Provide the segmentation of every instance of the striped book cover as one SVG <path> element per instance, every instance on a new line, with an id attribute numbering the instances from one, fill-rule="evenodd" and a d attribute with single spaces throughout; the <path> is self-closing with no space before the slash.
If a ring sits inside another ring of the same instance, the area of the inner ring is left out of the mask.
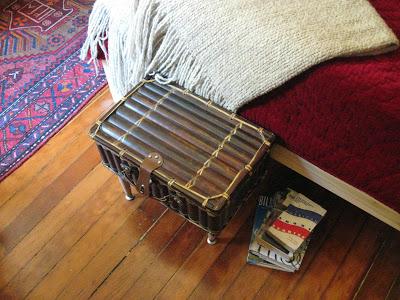
<path id="1" fill-rule="evenodd" d="M 310 235 L 313 230 L 326 213 L 325 209 L 305 196 L 290 189 L 283 203 L 284 206 L 287 207 L 285 211 L 281 212 L 278 216 L 266 230 L 266 234 L 270 236 L 291 252 L 296 252 L 303 243 Z"/>

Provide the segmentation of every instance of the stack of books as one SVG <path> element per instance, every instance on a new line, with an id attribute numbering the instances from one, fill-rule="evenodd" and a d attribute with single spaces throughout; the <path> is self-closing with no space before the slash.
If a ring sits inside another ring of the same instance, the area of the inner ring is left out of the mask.
<path id="1" fill-rule="evenodd" d="M 257 204 L 252 234 L 247 260 L 248 263 L 289 272 L 294 272 L 299 269 L 305 254 L 309 241 L 311 233 L 326 213 L 326 210 L 305 196 L 291 189 L 287 189 L 268 197 L 264 196 L 260 198 Z"/>

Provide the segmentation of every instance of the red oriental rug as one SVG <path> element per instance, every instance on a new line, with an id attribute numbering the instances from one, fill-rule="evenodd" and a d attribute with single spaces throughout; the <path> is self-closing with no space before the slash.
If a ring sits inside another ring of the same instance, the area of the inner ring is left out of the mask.
<path id="1" fill-rule="evenodd" d="M 43 145 L 48 139 L 62 128 L 106 83 L 103 71 L 97 77 L 93 66 L 79 60 L 79 50 L 86 36 L 88 17 L 94 0 L 13 0 L 0 2 L 0 181 L 12 172 Z"/>

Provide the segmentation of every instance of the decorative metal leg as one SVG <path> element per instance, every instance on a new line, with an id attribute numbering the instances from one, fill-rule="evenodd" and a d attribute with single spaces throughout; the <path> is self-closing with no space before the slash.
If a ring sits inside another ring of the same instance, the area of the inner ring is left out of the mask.
<path id="1" fill-rule="evenodd" d="M 125 198 L 129 201 L 134 200 L 135 196 L 132 193 L 130 185 L 127 181 L 120 177 L 118 177 L 121 184 L 123 190 L 125 194 Z"/>
<path id="2" fill-rule="evenodd" d="M 213 245 L 216 244 L 217 240 L 217 236 L 216 234 L 208 233 L 207 242 L 209 245 Z"/>

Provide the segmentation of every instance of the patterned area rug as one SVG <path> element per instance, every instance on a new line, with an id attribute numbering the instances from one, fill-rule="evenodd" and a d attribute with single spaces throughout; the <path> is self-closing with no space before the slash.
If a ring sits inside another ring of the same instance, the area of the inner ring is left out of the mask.
<path id="1" fill-rule="evenodd" d="M 0 1 L 0 181 L 6 177 L 44 144 L 47 140 L 64 126 L 105 84 L 105 77 L 102 71 L 96 76 L 94 67 L 79 60 L 79 51 L 86 34 L 88 18 L 94 0 L 14 0 L 12 1 Z"/>

